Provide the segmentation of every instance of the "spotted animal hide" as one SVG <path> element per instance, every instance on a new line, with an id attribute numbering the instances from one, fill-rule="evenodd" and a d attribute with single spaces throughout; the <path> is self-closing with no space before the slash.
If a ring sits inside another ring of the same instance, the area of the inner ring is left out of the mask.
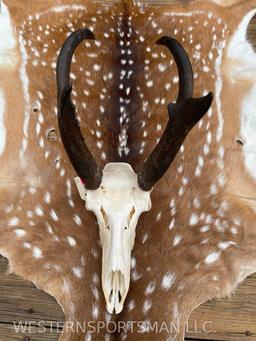
<path id="1" fill-rule="evenodd" d="M 66 326 L 59 340 L 140 340 L 183 340 L 185 324 L 191 312 L 203 302 L 211 298 L 229 295 L 244 278 L 256 270 L 256 247 L 255 206 L 256 175 L 255 171 L 256 55 L 246 36 L 247 28 L 256 11 L 256 0 L 236 1 L 192 1 L 185 4 L 167 4 L 160 6 L 147 6 L 130 1 L 116 2 L 100 2 L 81 0 L 4 0 L 1 7 L 0 22 L 0 232 L 0 253 L 9 259 L 11 271 L 35 283 L 37 287 L 54 296 L 63 309 L 67 321 L 90 323 L 117 321 L 137 321 L 133 328 L 111 334 L 105 327 L 94 334 L 89 326 L 84 332 Z M 174 37 L 182 43 L 190 58 L 194 70 L 195 96 L 201 96 L 212 90 L 215 95 L 211 109 L 190 133 L 169 170 L 152 191 L 152 209 L 140 218 L 133 252 L 130 290 L 122 314 L 112 316 L 107 313 L 100 283 L 101 255 L 97 224 L 94 215 L 86 210 L 73 181 L 75 175 L 60 139 L 57 123 L 55 70 L 58 53 L 69 32 L 86 27 L 91 28 L 97 40 L 83 42 L 76 51 L 72 64 L 71 77 L 74 89 L 72 96 L 77 108 L 78 117 L 85 140 L 96 160 L 102 166 L 111 161 L 129 162 L 136 171 L 156 144 L 163 132 L 168 119 L 167 104 L 176 99 L 179 79 L 175 64 L 166 48 L 154 43 L 163 35 Z M 178 324 L 178 328 L 164 328 L 157 333 L 149 327 L 155 323 Z"/>

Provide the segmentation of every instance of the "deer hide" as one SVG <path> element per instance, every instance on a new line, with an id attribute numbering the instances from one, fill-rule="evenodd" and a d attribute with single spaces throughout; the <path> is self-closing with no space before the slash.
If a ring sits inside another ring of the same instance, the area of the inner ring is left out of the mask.
<path id="1" fill-rule="evenodd" d="M 183 340 L 185 324 L 191 312 L 199 305 L 208 299 L 230 295 L 241 281 L 256 270 L 255 194 L 256 190 L 255 160 L 256 96 L 256 55 L 246 36 L 247 28 L 256 11 L 256 0 L 236 1 L 193 1 L 185 5 L 173 4 L 158 6 L 147 6 L 130 1 L 118 2 L 95 2 L 72 0 L 43 0 L 31 1 L 3 0 L 0 17 L 0 154 L 1 158 L 0 179 L 0 252 L 9 259 L 10 270 L 23 277 L 34 282 L 36 286 L 55 297 L 63 309 L 67 322 L 60 340 Z M 73 99 L 76 103 L 81 129 L 92 154 L 102 166 L 113 161 L 130 163 L 135 171 L 153 148 L 163 132 L 167 121 L 167 104 L 176 99 L 178 86 L 177 70 L 166 49 L 154 44 L 162 35 L 173 36 L 182 43 L 191 60 L 195 81 L 195 96 L 201 96 L 211 90 L 215 95 L 212 108 L 191 132 L 169 170 L 151 192 L 152 208 L 140 217 L 131 263 L 131 285 L 122 313 L 112 317 L 107 313 L 100 283 L 101 263 L 101 250 L 96 220 L 93 214 L 86 210 L 73 181 L 75 175 L 61 143 L 57 127 L 56 89 L 55 76 L 57 54 L 69 32 L 84 27 L 90 28 L 96 36 L 96 42 L 84 42 L 76 51 L 71 74 L 74 88 Z M 116 322 L 141 321 L 132 328 L 111 334 L 105 327 L 95 334 L 88 325 L 90 321 L 96 325 L 100 321 L 106 324 L 111 319 Z M 157 333 L 148 327 L 155 322 L 179 325 L 178 329 L 164 328 Z M 86 331 L 72 330 L 69 323 L 86 322 Z"/>

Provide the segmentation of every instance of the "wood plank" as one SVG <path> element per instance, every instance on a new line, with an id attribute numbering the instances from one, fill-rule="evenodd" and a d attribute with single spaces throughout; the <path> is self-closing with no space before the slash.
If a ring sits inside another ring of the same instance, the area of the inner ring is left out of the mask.
<path id="1" fill-rule="evenodd" d="M 190 339 L 185 338 L 185 341 L 202 341 L 202 339 L 192 339 L 188 338 Z M 210 341 L 215 341 L 213 340 L 207 340 Z"/>
<path id="2" fill-rule="evenodd" d="M 230 299 L 222 299 L 209 301 L 202 305 L 192 313 L 189 324 L 191 325 L 191 332 L 187 333 L 187 337 L 194 338 L 199 338 L 205 340 L 246 340 L 256 340 L 256 273 L 246 279 L 244 283 L 239 286 L 234 296 Z M 202 332 L 202 327 L 198 333 L 193 332 L 193 326 L 196 324 L 202 326 L 205 321 L 209 321 L 208 326 L 214 331 L 211 333 Z"/>
<path id="3" fill-rule="evenodd" d="M 57 341 L 59 337 L 59 333 L 55 332 L 57 331 L 52 332 L 49 328 L 43 333 L 42 334 L 42 329 L 38 328 L 34 328 L 32 332 L 17 333 L 15 330 L 14 326 L 9 324 L 1 324 L 0 327 L 0 341 Z"/>
<path id="4" fill-rule="evenodd" d="M 21 280 L 17 280 L 15 286 L 6 286 L 0 285 L 0 305 L 1 309 L 0 316 L 0 322 L 20 321 L 32 320 L 63 321 L 64 316 L 61 309 L 57 303 L 54 298 L 43 292 L 34 287 L 32 288 L 23 287 L 20 283 Z M 1 277 L 0 282 L 1 284 Z"/>
<path id="5" fill-rule="evenodd" d="M 61 328 L 57 331 L 57 322 L 60 327 L 63 326 L 64 320 L 64 315 L 61 308 L 53 297 L 35 287 L 33 283 L 25 280 L 13 274 L 7 274 L 8 262 L 4 257 L 0 257 L 0 341 L 13 340 L 26 340 L 25 336 L 31 338 L 26 341 L 32 340 L 35 341 L 47 340 L 52 341 L 58 339 Z M 21 330 L 18 334 L 15 329 L 15 326 L 19 327 L 19 323 L 24 323 L 25 330 L 27 330 L 25 333 Z M 29 326 L 25 323 L 31 320 L 31 326 L 32 332 L 28 332 Z M 43 334 L 42 332 L 42 328 L 47 328 Z M 36 327 L 40 321 L 40 328 Z"/>

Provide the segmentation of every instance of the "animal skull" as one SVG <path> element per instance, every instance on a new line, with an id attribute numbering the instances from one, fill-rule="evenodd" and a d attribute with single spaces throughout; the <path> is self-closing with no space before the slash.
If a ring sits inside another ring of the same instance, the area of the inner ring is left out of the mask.
<path id="1" fill-rule="evenodd" d="M 141 213 L 150 210 L 151 206 L 150 192 L 141 190 L 138 185 L 137 175 L 129 164 L 125 163 L 109 163 L 104 167 L 102 181 L 100 187 L 96 190 L 87 190 L 86 203 L 86 208 L 91 211 L 96 215 L 100 232 L 100 239 L 102 247 L 102 286 L 107 305 L 107 309 L 109 313 L 120 313 L 123 308 L 124 301 L 129 290 L 131 254 L 134 244 L 136 227 Z"/>

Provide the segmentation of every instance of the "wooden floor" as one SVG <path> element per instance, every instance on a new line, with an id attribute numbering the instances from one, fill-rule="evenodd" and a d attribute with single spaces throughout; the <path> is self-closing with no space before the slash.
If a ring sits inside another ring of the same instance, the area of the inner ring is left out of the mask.
<path id="1" fill-rule="evenodd" d="M 14 275 L 5 275 L 8 263 L 5 258 L 0 257 L 0 341 L 14 341 L 18 340 L 29 341 L 50 341 L 57 340 L 61 329 L 57 330 L 56 325 L 57 322 L 62 325 L 64 321 L 64 314 L 54 298 L 39 290 L 29 281 L 25 281 Z M 188 340 L 192 340 L 197 341 L 202 340 L 245 341 L 256 341 L 256 274 L 246 279 L 244 283 L 240 285 L 233 298 L 207 302 L 193 312 L 188 324 L 186 336 Z M 17 333 L 16 329 L 19 322 L 25 322 L 28 321 L 34 321 L 31 325 L 33 330 L 21 332 Z M 256 47 L 256 17 L 250 26 L 249 33 L 249 37 Z M 35 327 L 39 321 L 45 321 L 39 328 Z M 163 3 L 168 1 L 158 1 Z"/>

